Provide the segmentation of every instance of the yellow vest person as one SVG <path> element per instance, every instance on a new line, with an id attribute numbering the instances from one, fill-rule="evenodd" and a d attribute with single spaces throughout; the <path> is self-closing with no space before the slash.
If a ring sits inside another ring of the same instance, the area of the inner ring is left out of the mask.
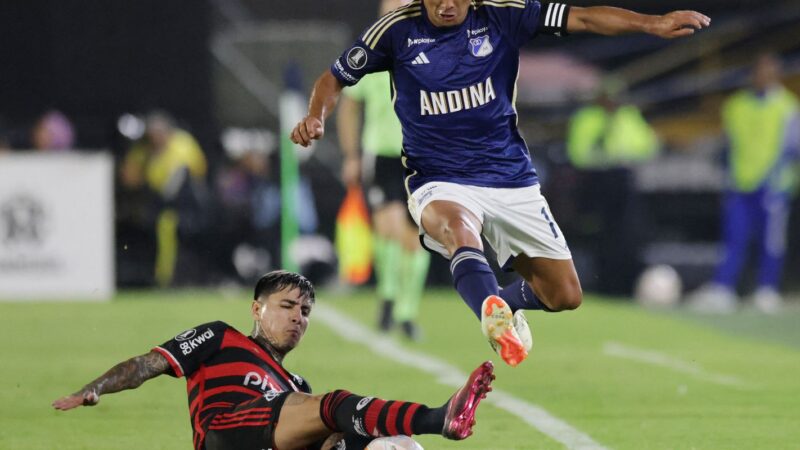
<path id="1" fill-rule="evenodd" d="M 638 108 L 632 105 L 623 105 L 611 111 L 601 105 L 591 105 L 580 109 L 571 119 L 568 136 L 567 151 L 570 162 L 578 169 L 588 169 L 624 165 L 649 160 L 658 153 L 658 140 L 653 130 L 645 120 Z"/>
<path id="2" fill-rule="evenodd" d="M 739 192 L 753 192 L 762 188 L 777 192 L 788 192 L 796 186 L 796 167 L 791 164 L 790 154 L 787 150 L 788 127 L 798 110 L 798 99 L 792 93 L 782 86 L 776 86 L 768 91 L 760 94 L 748 89 L 734 94 L 723 106 L 722 119 L 729 146 L 728 157 L 730 189 Z"/>
<path id="3" fill-rule="evenodd" d="M 188 132 L 174 127 L 172 119 L 162 113 L 151 113 L 147 119 L 147 130 L 146 139 L 134 145 L 125 157 L 122 168 L 123 183 L 131 187 L 136 187 L 145 183 L 153 192 L 157 193 L 163 202 L 169 204 L 176 200 L 181 187 L 187 182 L 204 179 L 207 171 L 206 159 L 198 143 Z M 156 222 L 157 253 L 154 274 L 158 286 L 167 286 L 172 282 L 178 253 L 178 230 L 179 218 L 178 211 L 173 207 L 164 207 L 159 213 Z"/>
<path id="4" fill-rule="evenodd" d="M 728 144 L 727 153 L 728 190 L 724 198 L 722 232 L 723 249 L 722 257 L 712 282 L 704 286 L 691 297 L 690 306 L 704 312 L 730 312 L 736 309 L 738 300 L 736 292 L 738 280 L 748 258 L 748 250 L 755 239 L 758 249 L 757 287 L 753 295 L 752 304 L 764 313 L 777 313 L 784 302 L 778 292 L 785 254 L 790 195 L 796 184 L 798 171 L 797 162 L 800 155 L 800 118 L 797 97 L 780 84 L 780 62 L 775 55 L 761 54 L 757 60 L 751 86 L 732 95 L 722 106 L 722 121 Z"/>

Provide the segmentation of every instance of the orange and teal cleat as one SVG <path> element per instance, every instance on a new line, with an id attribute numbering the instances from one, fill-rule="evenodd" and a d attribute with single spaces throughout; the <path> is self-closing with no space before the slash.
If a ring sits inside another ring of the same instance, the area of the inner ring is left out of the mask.
<path id="1" fill-rule="evenodd" d="M 508 304 L 499 296 L 491 295 L 484 300 L 481 309 L 481 324 L 483 332 L 492 347 L 508 365 L 515 366 L 522 362 L 527 356 L 532 342 L 529 329 L 523 315 L 514 317 Z M 519 334 L 520 330 L 525 336 Z M 514 326 L 519 324 L 519 328 Z"/>

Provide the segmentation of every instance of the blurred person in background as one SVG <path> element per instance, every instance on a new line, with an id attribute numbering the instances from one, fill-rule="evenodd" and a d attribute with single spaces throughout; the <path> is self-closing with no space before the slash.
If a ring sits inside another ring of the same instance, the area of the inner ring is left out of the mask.
<path id="1" fill-rule="evenodd" d="M 689 307 L 701 312 L 726 313 L 736 310 L 738 300 L 736 290 L 740 275 L 748 258 L 748 251 L 754 242 L 758 248 L 757 286 L 751 301 L 758 310 L 767 313 L 777 313 L 784 304 L 779 287 L 786 248 L 788 216 L 791 196 L 797 187 L 798 165 L 800 158 L 800 114 L 797 97 L 781 84 L 781 62 L 776 54 L 762 52 L 755 61 L 750 86 L 733 94 L 722 106 L 722 122 L 727 142 L 725 153 L 727 184 L 722 213 L 723 252 L 713 280 L 696 291 L 689 299 Z"/>
<path id="2" fill-rule="evenodd" d="M 411 339 L 420 338 L 416 320 L 430 262 L 430 256 L 419 244 L 417 227 L 413 225 L 407 212 L 405 187 L 403 181 L 404 168 L 401 161 L 402 145 L 402 129 L 393 108 L 388 71 L 367 75 L 357 85 L 344 89 L 337 116 L 339 141 L 344 156 L 342 179 L 347 186 L 359 186 L 363 180 L 367 184 L 366 195 L 372 211 L 372 220 L 375 233 L 374 244 L 377 290 L 381 303 L 378 324 L 380 331 L 388 332 L 397 321 L 404 335 Z M 408 0 L 382 0 L 380 6 L 381 16 L 409 2 Z M 363 108 L 363 130 L 359 129 Z M 359 153 L 359 141 L 364 153 L 362 158 Z"/>
<path id="3" fill-rule="evenodd" d="M 639 221 L 633 165 L 651 160 L 658 154 L 659 144 L 655 133 L 636 106 L 620 102 L 625 87 L 621 81 L 607 78 L 601 84 L 592 103 L 577 110 L 570 120 L 567 138 L 567 154 L 569 162 L 577 170 L 578 184 L 577 200 L 582 234 L 593 242 L 594 265 L 598 278 L 597 289 L 600 293 L 614 295 L 630 295 L 639 267 L 637 227 Z"/>
<path id="4" fill-rule="evenodd" d="M 410 211 L 419 227 L 424 246 L 449 259 L 455 288 L 480 321 L 483 334 L 508 365 L 515 366 L 525 359 L 533 343 L 523 309 L 561 311 L 577 309 L 582 301 L 582 291 L 567 243 L 540 191 L 539 181 L 526 144 L 518 131 L 515 102 L 520 48 L 537 35 L 559 35 L 584 32 L 608 35 L 641 32 L 665 38 L 685 37 L 711 24 L 709 18 L 695 11 L 677 11 L 662 15 L 645 15 L 614 7 L 572 7 L 566 4 L 523 0 L 416 0 L 384 16 L 368 29 L 316 80 L 307 114 L 290 133 L 293 142 L 306 146 L 324 135 L 324 121 L 333 110 L 344 87 L 354 85 L 369 72 L 392 71 L 392 99 L 403 129 L 403 154 Z M 498 264 L 505 270 L 517 272 L 521 277 L 501 290 L 483 251 L 482 236 L 496 249 Z"/>
<path id="5" fill-rule="evenodd" d="M 278 144 L 274 133 L 267 130 L 257 129 L 230 128 L 223 133 L 222 142 L 229 162 L 220 172 L 216 180 L 216 188 L 224 213 L 217 218 L 221 249 L 228 254 L 220 257 L 231 259 L 240 278 L 248 282 L 272 267 L 273 263 L 281 260 L 281 239 L 275 239 L 280 233 L 281 204 L 279 155 L 276 149 Z M 295 204 L 295 212 L 300 234 L 307 235 L 315 233 L 320 225 L 310 178 L 301 174 L 298 182 Z"/>
<path id="6" fill-rule="evenodd" d="M 156 283 L 162 287 L 172 285 L 179 249 L 179 229 L 185 234 L 197 233 L 202 224 L 202 199 L 207 168 L 206 158 L 198 143 L 188 132 L 177 127 L 172 117 L 163 111 L 153 111 L 147 115 L 145 122 L 145 135 L 129 149 L 122 163 L 120 174 L 123 187 L 130 190 L 146 189 L 152 194 L 155 219 L 156 247 L 156 258 L 154 272 Z"/>
<path id="7" fill-rule="evenodd" d="M 46 152 L 51 151 L 62 151 L 72 149 L 75 142 L 75 133 L 74 128 L 70 120 L 62 113 L 56 110 L 50 110 L 39 117 L 31 131 L 31 146 L 34 150 Z"/>

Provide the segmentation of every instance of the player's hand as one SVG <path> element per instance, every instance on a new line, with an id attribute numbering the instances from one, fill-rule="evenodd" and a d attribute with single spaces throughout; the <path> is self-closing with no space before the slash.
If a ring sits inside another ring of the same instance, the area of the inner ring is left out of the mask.
<path id="1" fill-rule="evenodd" d="M 312 140 L 317 140 L 323 137 L 324 131 L 324 125 L 318 118 L 307 116 L 296 125 L 290 136 L 291 140 L 296 144 L 306 147 L 310 145 Z"/>
<path id="2" fill-rule="evenodd" d="M 697 30 L 710 26 L 711 19 L 708 17 L 696 11 L 675 11 L 664 15 L 658 16 L 650 26 L 648 32 L 657 36 L 668 39 L 691 35 Z"/>
<path id="3" fill-rule="evenodd" d="M 358 157 L 346 157 L 343 162 L 342 169 L 342 179 L 346 187 L 360 186 L 361 180 L 361 159 Z"/>
<path id="4" fill-rule="evenodd" d="M 81 406 L 95 406 L 99 401 L 99 396 L 93 391 L 89 391 L 85 392 L 78 392 L 61 398 L 54 401 L 52 405 L 55 409 L 65 411 Z"/>

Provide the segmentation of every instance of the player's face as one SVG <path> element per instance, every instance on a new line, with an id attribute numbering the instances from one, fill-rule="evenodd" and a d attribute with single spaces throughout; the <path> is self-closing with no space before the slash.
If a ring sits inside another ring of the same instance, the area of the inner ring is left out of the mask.
<path id="1" fill-rule="evenodd" d="M 464 22 L 471 4 L 471 0 L 423 0 L 425 6 L 428 18 L 435 27 L 447 27 L 459 25 Z"/>
<path id="2" fill-rule="evenodd" d="M 253 302 L 252 311 L 253 317 L 259 325 L 260 332 L 275 349 L 286 354 L 298 345 L 306 330 L 312 306 L 311 300 L 301 296 L 299 289 L 290 287 L 272 294 L 265 298 L 261 296 L 260 301 Z"/>

